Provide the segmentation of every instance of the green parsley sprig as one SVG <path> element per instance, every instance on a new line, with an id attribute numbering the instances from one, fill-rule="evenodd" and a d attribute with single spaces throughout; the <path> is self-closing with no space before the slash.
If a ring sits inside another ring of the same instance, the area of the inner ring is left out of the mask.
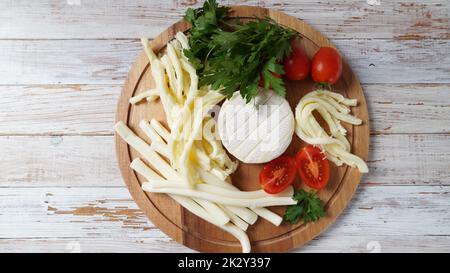
<path id="1" fill-rule="evenodd" d="M 209 0 L 204 2 L 203 7 L 196 9 L 188 8 L 185 14 L 184 19 L 189 22 L 192 26 L 189 31 L 190 33 L 189 42 L 190 50 L 184 50 L 184 54 L 200 73 L 203 69 L 203 60 L 210 52 L 208 44 L 212 38 L 212 36 L 216 31 L 220 29 L 219 25 L 224 25 L 225 21 L 224 20 L 229 11 L 229 7 L 219 7 L 215 0 Z"/>
<path id="2" fill-rule="evenodd" d="M 190 49 L 183 52 L 198 71 L 200 78 L 200 85 L 211 85 L 213 89 L 218 90 L 227 97 L 231 97 L 236 90 L 240 90 L 241 96 L 248 102 L 257 95 L 261 75 L 264 80 L 264 90 L 271 88 L 279 95 L 285 96 L 285 88 L 283 80 L 273 74 L 284 74 L 283 68 L 280 64 L 285 56 L 291 52 L 290 40 L 299 35 L 293 30 L 282 26 L 269 18 L 257 18 L 253 21 L 244 23 L 238 20 L 231 24 L 226 23 L 225 19 L 229 9 L 225 7 L 219 7 L 215 0 L 207 0 L 201 9 L 188 9 L 185 16 L 186 20 L 192 24 L 189 40 Z"/>
<path id="3" fill-rule="evenodd" d="M 305 224 L 312 221 L 313 222 L 317 221 L 321 217 L 325 216 L 325 212 L 322 201 L 319 198 L 314 191 L 308 192 L 302 189 L 296 191 L 293 197 L 293 199 L 297 201 L 297 205 L 292 205 L 287 208 L 284 215 L 284 219 L 292 224 L 298 223 L 300 219 L 303 219 L 303 223 Z"/>

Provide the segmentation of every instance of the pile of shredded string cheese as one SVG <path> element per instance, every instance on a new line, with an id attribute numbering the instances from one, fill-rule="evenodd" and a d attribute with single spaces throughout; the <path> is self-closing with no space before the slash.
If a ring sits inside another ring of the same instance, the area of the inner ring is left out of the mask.
<path id="1" fill-rule="evenodd" d="M 147 39 L 141 39 L 150 62 L 152 76 L 155 82 L 156 88 L 141 93 L 130 99 L 130 103 L 134 104 L 144 99 L 151 101 L 160 98 L 165 111 L 169 130 L 155 119 L 150 121 L 142 120 L 139 125 L 140 129 L 152 140 L 150 145 L 140 138 L 121 121 L 115 125 L 116 132 L 131 146 L 140 153 L 147 163 L 136 157 L 129 166 L 147 180 L 141 187 L 146 191 L 167 194 L 192 213 L 232 234 L 240 241 L 243 252 L 250 252 L 250 242 L 245 232 L 249 224 L 254 224 L 259 216 L 276 225 L 281 224 L 282 218 L 265 207 L 269 206 L 290 205 L 297 203 L 292 199 L 293 191 L 292 187 L 277 195 L 268 195 L 263 190 L 244 192 L 233 186 L 229 176 L 238 166 L 231 160 L 223 148 L 221 141 L 215 136 L 216 126 L 215 121 L 207 112 L 224 98 L 220 93 L 205 87 L 199 88 L 196 71 L 183 55 L 183 49 L 188 48 L 188 41 L 185 35 L 179 31 L 174 40 L 167 44 L 167 52 L 159 59 L 150 47 Z"/>
<path id="2" fill-rule="evenodd" d="M 324 90 L 316 90 L 302 97 L 295 111 L 296 127 L 295 131 L 299 138 L 310 144 L 319 145 L 325 153 L 328 159 L 340 166 L 344 163 L 352 167 L 356 167 L 362 173 L 368 172 L 368 168 L 364 160 L 351 153 L 351 147 L 349 142 L 345 137 L 347 132 L 340 122 L 343 121 L 355 125 L 359 125 L 363 122 L 358 118 L 350 114 L 349 106 L 357 106 L 357 99 L 348 99 L 337 93 Z M 318 112 L 327 124 L 330 132 L 330 136 L 322 127 L 313 115 L 314 110 Z"/>

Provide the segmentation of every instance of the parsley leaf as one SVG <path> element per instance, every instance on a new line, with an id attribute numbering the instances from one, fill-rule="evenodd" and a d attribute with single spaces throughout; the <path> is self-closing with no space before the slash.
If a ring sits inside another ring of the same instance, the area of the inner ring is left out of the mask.
<path id="1" fill-rule="evenodd" d="M 280 75 L 284 74 L 284 70 L 280 64 L 276 63 L 276 57 L 271 57 L 273 58 L 266 62 L 262 70 L 262 74 L 264 79 L 264 88 L 267 89 L 270 87 L 279 95 L 284 97 L 285 95 L 285 90 L 284 83 L 282 79 L 275 76 L 274 75 L 273 73 L 276 73 Z"/>
<path id="2" fill-rule="evenodd" d="M 248 102 L 257 95 L 260 89 L 258 85 L 260 77 L 264 78 L 264 90 L 271 88 L 279 95 L 285 96 L 285 86 L 283 80 L 273 75 L 275 73 L 281 75 L 285 73 L 280 63 L 291 51 L 290 40 L 298 35 L 295 31 L 284 27 L 269 18 L 256 18 L 252 21 L 243 23 L 239 19 L 231 23 L 224 22 L 230 8 L 224 7 L 219 7 L 215 0 L 207 0 L 201 9 L 190 9 L 186 12 L 185 19 L 192 24 L 189 40 L 190 49 L 183 52 L 197 70 L 200 80 L 200 85 L 210 85 L 213 89 L 218 90 L 227 97 L 231 97 L 236 90 L 240 90 L 241 96 Z"/>
<path id="3" fill-rule="evenodd" d="M 298 203 L 296 205 L 292 205 L 287 208 L 285 212 L 284 219 L 292 224 L 298 223 L 300 219 L 303 219 L 303 223 L 305 224 L 312 221 L 313 222 L 317 221 L 321 217 L 325 216 L 325 212 L 322 201 L 319 199 L 314 191 L 310 192 L 301 189 L 296 191 L 293 198 Z"/>
<path id="4" fill-rule="evenodd" d="M 185 55 L 198 71 L 203 68 L 203 62 L 202 64 L 203 57 L 207 56 L 209 51 L 208 43 L 215 31 L 219 29 L 219 24 L 224 23 L 224 19 L 230 9 L 227 7 L 219 7 L 215 0 L 209 0 L 204 3 L 203 8 L 194 9 L 188 8 L 185 14 L 184 19 L 192 25 L 190 32 L 189 42 L 190 50 L 184 50 Z"/>

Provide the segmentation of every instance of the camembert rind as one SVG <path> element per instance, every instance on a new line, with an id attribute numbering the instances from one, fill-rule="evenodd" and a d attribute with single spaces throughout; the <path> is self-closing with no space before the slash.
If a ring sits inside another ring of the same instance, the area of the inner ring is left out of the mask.
<path id="1" fill-rule="evenodd" d="M 234 156 L 241 161 L 245 163 L 262 163 L 267 162 L 281 155 L 287 148 L 291 142 L 295 126 L 295 122 L 294 115 L 287 100 L 271 91 L 261 91 L 254 101 L 247 104 L 237 91 L 233 97 L 223 103 L 218 119 L 218 127 L 219 135 L 225 148 Z"/>

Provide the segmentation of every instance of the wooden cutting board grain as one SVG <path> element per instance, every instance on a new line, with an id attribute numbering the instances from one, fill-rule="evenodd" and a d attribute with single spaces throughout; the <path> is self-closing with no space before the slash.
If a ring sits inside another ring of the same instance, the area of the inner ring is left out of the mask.
<path id="1" fill-rule="evenodd" d="M 156 226 L 178 242 L 196 250 L 208 252 L 241 252 L 240 245 L 233 237 L 213 225 L 206 222 L 180 207 L 177 203 L 166 195 L 145 193 L 141 188 L 141 184 L 144 180 L 130 169 L 129 164 L 133 158 L 139 157 L 138 153 L 130 147 L 116 135 L 116 153 L 122 175 L 134 200 Z M 277 227 L 261 218 L 254 225 L 250 226 L 247 232 L 252 244 L 252 252 L 277 252 L 286 251 L 304 244 L 326 229 L 339 215 L 347 205 L 361 180 L 361 174 L 355 169 L 344 166 L 338 167 L 331 163 L 331 178 L 327 187 L 318 194 L 325 204 L 327 216 L 314 223 L 290 225 L 285 223 Z M 151 103 L 141 103 L 133 106 L 128 103 L 129 98 L 154 85 L 151 75 L 151 68 L 145 54 L 142 52 L 131 68 L 119 100 L 115 121 L 123 121 L 142 138 L 149 141 L 139 129 L 138 124 L 142 119 L 148 120 L 155 118 L 165 124 L 165 117 L 163 109 L 159 101 Z M 369 137 L 368 113 L 364 95 L 358 79 L 344 59 L 343 77 L 333 88 L 347 97 L 358 99 L 358 106 L 352 108 L 352 113 L 363 120 L 362 126 L 346 126 L 353 153 L 367 160 Z M 255 16 L 260 17 L 268 16 L 283 25 L 298 31 L 302 37 L 301 44 L 310 59 L 320 46 L 333 46 L 326 37 L 301 20 L 277 11 L 263 8 L 244 6 L 233 6 L 230 15 L 230 19 L 237 17 L 249 20 Z M 232 176 L 233 184 L 244 190 L 254 190 L 259 188 L 258 176 L 263 164 L 240 164 L 238 169 Z M 310 79 L 304 81 L 287 83 L 287 98 L 293 110 L 302 96 L 316 87 Z M 152 47 L 155 52 L 163 51 L 167 42 L 171 40 L 178 31 L 188 31 L 189 25 L 182 20 L 176 23 L 163 32 L 152 41 Z M 305 144 L 295 135 L 286 153 L 292 155 Z M 271 209 L 282 216 L 285 207 L 278 207 Z M 294 183 L 297 188 L 306 186 L 298 180 Z"/>

